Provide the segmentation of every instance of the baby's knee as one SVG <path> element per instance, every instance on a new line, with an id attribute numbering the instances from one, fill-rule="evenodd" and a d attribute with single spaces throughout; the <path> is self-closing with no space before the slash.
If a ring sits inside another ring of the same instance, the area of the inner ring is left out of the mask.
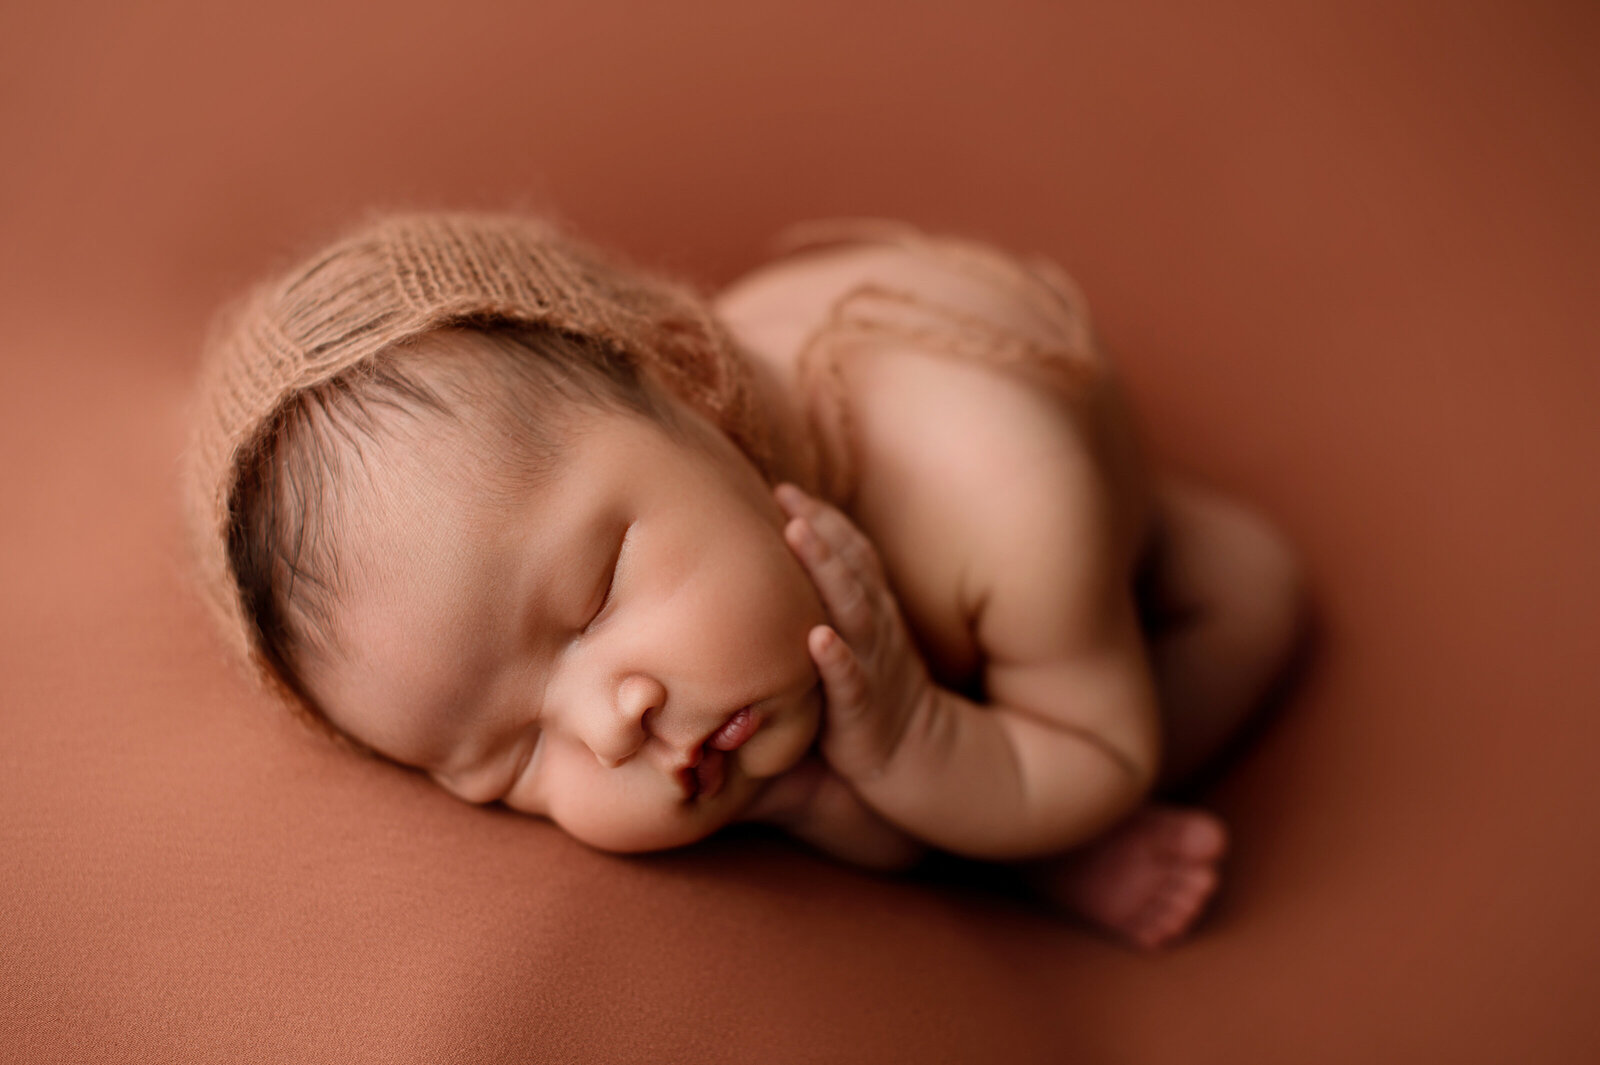
<path id="1" fill-rule="evenodd" d="M 1303 639 L 1309 625 L 1310 609 L 1307 576 L 1303 557 L 1280 527 L 1263 513 L 1237 503 L 1238 571 L 1244 578 L 1243 586 L 1236 590 L 1236 610 L 1252 644 L 1262 656 L 1274 660 L 1287 659 Z"/>
<path id="2" fill-rule="evenodd" d="M 1161 580 L 1175 602 L 1187 605 L 1192 615 L 1231 633 L 1228 643 L 1262 657 L 1288 656 L 1308 625 L 1309 610 L 1306 571 L 1301 555 L 1277 523 L 1255 507 L 1201 486 L 1172 484 L 1163 494 L 1167 533 Z"/>

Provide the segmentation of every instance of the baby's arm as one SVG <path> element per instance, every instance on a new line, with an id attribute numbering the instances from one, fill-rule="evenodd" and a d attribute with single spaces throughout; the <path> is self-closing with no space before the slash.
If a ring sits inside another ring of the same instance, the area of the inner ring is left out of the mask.
<path id="1" fill-rule="evenodd" d="M 777 826 L 818 850 L 847 863 L 882 871 L 902 871 L 915 865 L 925 854 L 926 846 L 894 826 L 864 804 L 849 785 L 813 753 L 773 783 L 743 819 Z"/>
<path id="2" fill-rule="evenodd" d="M 982 705 L 933 684 L 903 624 L 872 545 L 841 512 L 786 487 L 778 498 L 792 518 L 788 536 L 828 604 L 836 628 L 818 627 L 811 635 L 811 650 L 824 681 L 829 709 L 822 747 L 829 762 L 874 809 L 919 838 L 952 852 L 986 859 L 1016 859 L 1056 852 L 1083 843 L 1126 815 L 1144 797 L 1156 775 L 1159 743 L 1154 689 L 1129 589 L 1106 569 L 1107 553 L 1081 541 L 1072 552 L 1055 543 L 1011 544 L 991 540 L 987 554 L 1007 560 L 991 591 L 996 605 L 979 618 L 980 640 L 992 657 L 986 675 L 989 703 Z M 1000 522 L 1015 535 L 1048 539 L 1063 533 L 1057 521 Z M 995 647 L 1016 649 L 1012 660 L 994 656 Z"/>

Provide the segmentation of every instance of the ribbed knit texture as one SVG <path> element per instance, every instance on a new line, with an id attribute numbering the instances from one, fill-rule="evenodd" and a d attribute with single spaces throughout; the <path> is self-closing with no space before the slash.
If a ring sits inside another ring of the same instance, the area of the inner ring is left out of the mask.
<path id="1" fill-rule="evenodd" d="M 598 340 L 613 349 L 713 422 L 762 468 L 770 458 L 755 415 L 748 368 L 704 302 L 687 288 L 611 261 L 548 222 L 528 217 L 470 213 L 423 213 L 387 216 L 368 223 L 272 281 L 265 282 L 220 318 L 205 351 L 185 480 L 186 503 L 202 587 L 235 648 L 264 671 L 255 627 L 246 616 L 226 549 L 242 461 L 263 442 L 278 413 L 295 394 L 330 380 L 393 345 L 461 320 L 497 320 L 544 325 Z"/>

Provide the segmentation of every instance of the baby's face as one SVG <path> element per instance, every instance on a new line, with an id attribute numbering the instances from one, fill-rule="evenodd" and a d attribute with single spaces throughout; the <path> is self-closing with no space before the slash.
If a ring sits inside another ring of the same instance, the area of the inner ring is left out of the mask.
<path id="1" fill-rule="evenodd" d="M 654 850 L 692 842 L 736 819 L 771 781 L 801 760 L 820 726 L 821 693 L 806 648 L 806 632 L 825 619 L 816 592 L 782 538 L 783 517 L 754 468 L 710 426 L 697 419 L 692 441 L 636 414 L 583 412 L 548 477 L 512 492 L 486 487 L 486 460 L 459 429 L 433 426 L 386 445 L 354 486 L 356 514 L 336 533 L 351 582 L 337 593 L 338 650 L 310 664 L 305 680 L 332 721 L 382 754 L 419 768 L 460 798 L 546 816 L 580 840 L 611 850 Z"/>

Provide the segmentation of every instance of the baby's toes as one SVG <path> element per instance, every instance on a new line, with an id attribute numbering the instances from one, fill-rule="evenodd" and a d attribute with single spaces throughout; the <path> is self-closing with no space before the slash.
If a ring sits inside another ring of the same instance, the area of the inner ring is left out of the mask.
<path id="1" fill-rule="evenodd" d="M 1219 877 L 1214 865 L 1197 864 L 1175 868 L 1164 878 L 1132 922 L 1128 933 L 1136 944 L 1147 949 L 1156 949 L 1169 944 L 1190 929 L 1203 911 L 1217 888 Z"/>
<path id="2" fill-rule="evenodd" d="M 1223 822 L 1207 812 L 1152 804 L 1133 815 L 1123 824 L 1073 854 L 1032 867 L 1024 876 L 1045 898 L 1142 948 L 1153 949 L 1177 938 L 1192 927 L 1217 889 L 1220 863 L 1229 843 Z"/>

